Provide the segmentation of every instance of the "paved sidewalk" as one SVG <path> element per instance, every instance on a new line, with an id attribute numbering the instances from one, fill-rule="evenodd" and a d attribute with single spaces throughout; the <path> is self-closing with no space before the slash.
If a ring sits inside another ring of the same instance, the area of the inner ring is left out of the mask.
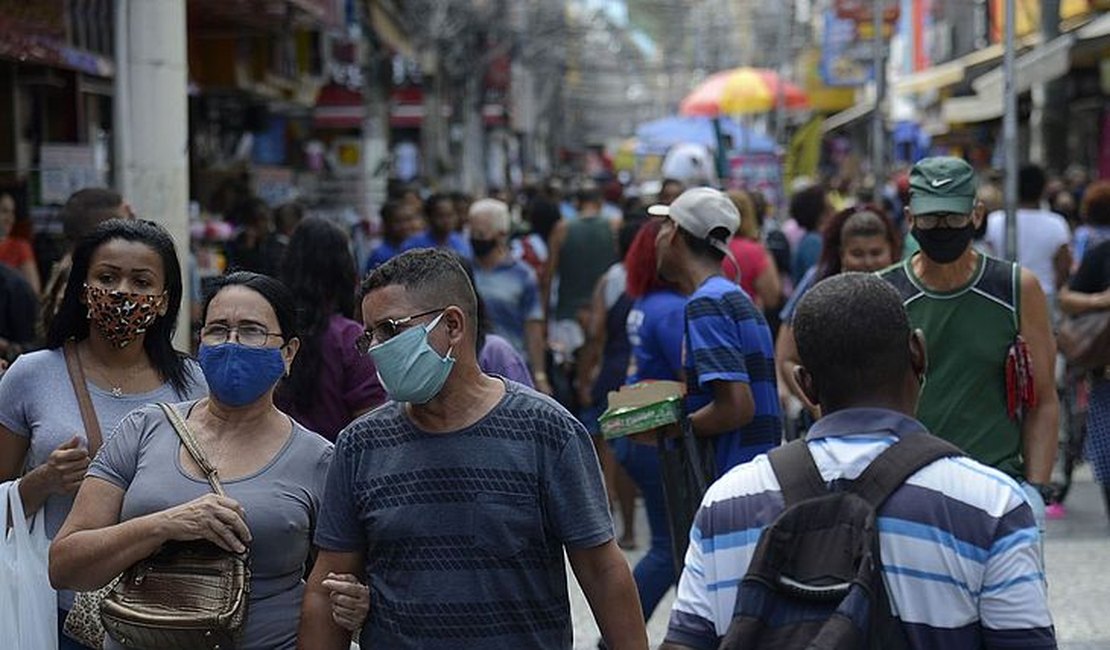
<path id="1" fill-rule="evenodd" d="M 1079 471 L 1067 503 L 1067 516 L 1061 520 L 1048 522 L 1045 551 L 1050 600 L 1061 650 L 1110 650 L 1110 526 L 1098 487 L 1094 482 L 1088 469 L 1084 467 Z M 585 599 L 571 574 L 570 579 L 570 593 L 575 632 L 575 650 L 592 650 L 596 648 L 599 634 Z M 662 642 L 673 597 L 673 590 L 662 602 L 648 624 L 650 647 L 655 649 Z M 638 510 L 636 533 L 641 548 L 626 554 L 633 566 L 645 550 L 649 533 L 641 504 Z"/>

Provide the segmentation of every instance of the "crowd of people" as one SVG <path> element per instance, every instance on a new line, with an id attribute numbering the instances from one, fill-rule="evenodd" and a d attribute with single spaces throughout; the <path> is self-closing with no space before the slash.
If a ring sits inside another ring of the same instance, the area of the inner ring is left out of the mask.
<path id="1" fill-rule="evenodd" d="M 876 507 L 887 603 L 910 647 L 1056 647 L 1045 587 L 1042 548 L 1045 516 L 1067 516 L 1053 479 L 1060 431 L 1060 393 L 1087 391 L 1086 454 L 1110 506 L 1110 377 L 1104 369 L 1064 372 L 1052 333 L 1064 318 L 1110 308 L 1110 184 L 1072 177 L 1066 185 L 1032 165 L 1021 170 L 1016 262 L 1004 261 L 1007 228 L 991 184 L 960 158 L 926 158 L 892 180 L 886 201 L 872 204 L 815 181 L 796 183 L 782 215 L 757 192 L 690 187 L 668 178 L 649 196 L 612 179 L 529 188 L 516 197 L 479 198 L 394 187 L 375 228 L 349 229 L 292 203 L 275 209 L 249 197 L 233 206 L 225 274 L 200 282 L 193 252 L 179 250 L 162 226 L 135 216 L 119 193 L 95 187 L 75 193 L 62 210 L 67 251 L 41 276 L 29 242 L 14 235 L 15 202 L 0 194 L 0 480 L 15 481 L 27 516 L 40 514 L 51 543 L 49 581 L 57 590 L 59 648 L 89 648 L 65 628 L 79 601 L 170 542 L 200 540 L 252 557 L 249 608 L 240 648 L 346 648 L 356 630 L 364 647 L 570 647 L 572 634 L 565 575 L 569 563 L 609 648 L 646 648 L 645 623 L 671 588 L 678 589 L 664 648 L 714 648 L 733 639 L 754 601 L 744 576 L 761 555 L 761 535 L 797 496 L 775 460 L 797 439 L 821 486 L 849 486 L 902 441 L 926 431 L 955 445 L 953 454 L 912 470 Z M 662 380 L 684 385 L 682 421 L 664 431 L 608 440 L 600 433 L 610 394 L 623 386 Z M 163 404 L 171 404 L 219 473 L 227 495 L 211 492 L 203 467 L 184 452 Z M 185 295 L 193 298 L 196 336 L 188 350 L 174 348 L 174 332 Z M 650 546 L 634 568 L 620 551 L 636 547 L 636 504 L 643 500 Z M 691 490 L 667 467 L 676 460 L 703 487 Z"/>

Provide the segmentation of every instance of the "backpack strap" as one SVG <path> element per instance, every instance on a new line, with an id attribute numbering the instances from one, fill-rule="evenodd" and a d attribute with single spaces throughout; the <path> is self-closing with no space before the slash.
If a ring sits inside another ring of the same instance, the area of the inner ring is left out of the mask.
<path id="1" fill-rule="evenodd" d="M 802 438 L 773 449 L 767 454 L 783 495 L 784 505 L 788 508 L 795 504 L 827 493 L 828 489 L 808 449 L 806 441 Z"/>
<path id="2" fill-rule="evenodd" d="M 849 490 L 868 501 L 877 511 L 890 495 L 896 490 L 912 475 L 924 467 L 939 459 L 947 457 L 963 456 L 964 452 L 950 443 L 926 432 L 920 432 L 903 436 L 895 443 L 880 454 L 851 485 Z"/>

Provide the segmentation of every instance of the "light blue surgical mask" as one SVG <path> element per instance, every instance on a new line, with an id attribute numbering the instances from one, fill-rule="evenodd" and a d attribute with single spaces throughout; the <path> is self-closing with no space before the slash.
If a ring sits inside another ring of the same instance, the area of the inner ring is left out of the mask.
<path id="1" fill-rule="evenodd" d="M 417 404 L 427 403 L 440 392 L 455 363 L 455 359 L 451 357 L 452 349 L 448 349 L 446 356 L 441 357 L 428 342 L 428 335 L 441 322 L 442 313 L 426 326 L 411 328 L 378 345 L 371 347 L 368 352 L 375 364 L 380 382 L 393 401 Z"/>

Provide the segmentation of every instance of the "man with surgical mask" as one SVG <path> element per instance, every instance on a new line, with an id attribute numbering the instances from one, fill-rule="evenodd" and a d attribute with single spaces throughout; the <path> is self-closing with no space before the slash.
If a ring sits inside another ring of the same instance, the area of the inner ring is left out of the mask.
<path id="1" fill-rule="evenodd" d="M 1046 297 L 1034 273 L 1013 263 L 986 256 L 972 248 L 972 237 L 984 218 L 982 202 L 976 203 L 976 180 L 972 168 L 959 158 L 939 157 L 920 160 L 910 172 L 910 200 L 905 215 L 921 251 L 880 274 L 900 291 L 913 325 L 924 332 L 929 353 L 928 373 L 916 416 L 931 432 L 956 444 L 976 460 L 999 469 L 1023 485 L 1028 494 L 1042 534 L 1044 529 L 1044 506 L 1057 446 L 1058 406 L 1054 377 L 1056 346 L 1050 327 Z"/>
<path id="2" fill-rule="evenodd" d="M 320 550 L 305 595 L 299 636 L 301 649 L 347 650 L 351 636 L 332 620 L 329 592 L 322 583 L 331 574 L 354 574 L 370 585 L 372 606 L 360 637 L 362 647 L 405 649 L 445 647 L 571 649 L 573 637 L 566 583 L 564 551 L 609 648 L 647 650 L 647 640 L 636 590 L 628 565 L 615 542 L 605 489 L 590 437 L 582 425 L 553 400 L 512 381 L 485 375 L 477 365 L 477 296 L 455 255 L 437 248 L 408 251 L 375 269 L 363 283 L 362 315 L 367 329 L 358 346 L 373 358 L 382 383 L 392 401 L 358 419 L 339 435 L 314 538 Z"/>
<path id="3" fill-rule="evenodd" d="M 474 253 L 474 270 L 475 288 L 485 307 L 492 333 L 505 338 L 529 363 L 535 387 L 541 392 L 550 395 L 552 391 L 545 369 L 545 335 L 539 283 L 535 273 L 528 265 L 513 258 L 508 243 L 511 221 L 508 205 L 497 199 L 488 198 L 479 200 L 470 206 L 468 214 L 471 247 Z"/>

